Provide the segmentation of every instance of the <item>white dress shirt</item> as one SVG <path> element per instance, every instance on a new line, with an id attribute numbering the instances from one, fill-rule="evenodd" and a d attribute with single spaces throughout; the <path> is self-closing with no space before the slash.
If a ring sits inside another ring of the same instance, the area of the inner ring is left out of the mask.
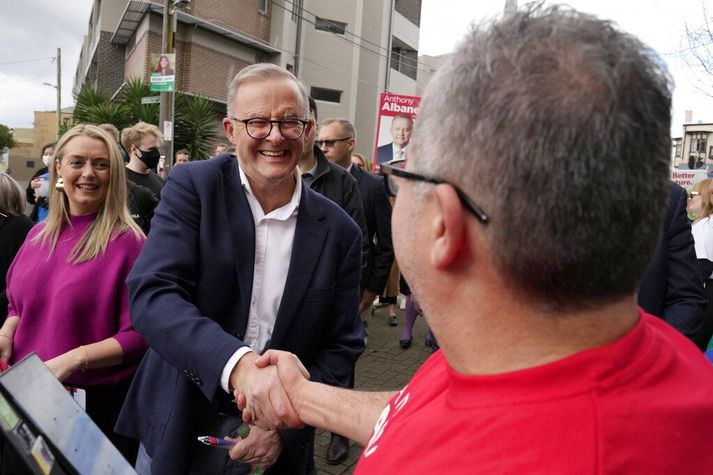
<path id="1" fill-rule="evenodd" d="M 405 159 L 405 147 L 400 149 L 393 143 L 392 144 L 393 158 L 394 160 L 401 159 Z"/>
<path id="2" fill-rule="evenodd" d="M 241 182 L 254 219 L 255 231 L 255 251 L 253 283 L 248 322 L 243 341 L 248 345 L 238 349 L 228 361 L 221 374 L 221 386 L 226 392 L 230 392 L 229 385 L 230 374 L 235 366 L 246 353 L 253 351 L 262 353 L 270 342 L 285 285 L 291 257 L 302 185 L 302 180 L 297 167 L 294 172 L 296 186 L 290 202 L 266 215 L 252 192 L 250 185 L 244 172 L 240 169 Z"/>

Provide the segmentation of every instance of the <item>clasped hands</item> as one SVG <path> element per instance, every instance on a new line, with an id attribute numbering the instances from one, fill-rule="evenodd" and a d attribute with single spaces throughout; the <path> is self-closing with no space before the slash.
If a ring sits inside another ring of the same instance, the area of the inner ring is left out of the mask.
<path id="1" fill-rule="evenodd" d="M 260 357 L 251 352 L 243 356 L 231 375 L 231 384 L 238 407 L 242 410 L 244 422 L 264 430 L 305 427 L 296 408 L 296 396 L 304 384 L 309 382 L 309 372 L 295 355 L 286 351 L 270 350 Z"/>

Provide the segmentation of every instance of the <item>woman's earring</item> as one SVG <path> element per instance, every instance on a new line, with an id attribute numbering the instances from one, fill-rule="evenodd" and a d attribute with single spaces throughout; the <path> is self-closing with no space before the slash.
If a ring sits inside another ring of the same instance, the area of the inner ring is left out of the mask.
<path id="1" fill-rule="evenodd" d="M 59 177 L 56 182 L 55 187 L 56 189 L 61 191 L 64 190 L 64 186 L 63 179 L 62 177 Z"/>

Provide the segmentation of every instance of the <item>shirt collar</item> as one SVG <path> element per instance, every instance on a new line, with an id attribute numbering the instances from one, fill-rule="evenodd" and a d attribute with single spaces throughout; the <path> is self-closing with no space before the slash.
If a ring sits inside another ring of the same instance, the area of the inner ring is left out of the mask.
<path id="1" fill-rule="evenodd" d="M 302 187 L 302 179 L 298 167 L 295 167 L 293 174 L 295 181 L 295 188 L 290 202 L 279 208 L 274 210 L 268 214 L 263 216 L 279 220 L 287 220 L 298 208 L 301 197 Z M 257 201 L 251 189 L 247 176 L 238 163 L 240 177 L 243 188 L 248 196 L 253 200 Z"/>
<path id="2" fill-rule="evenodd" d="M 311 169 L 304 171 L 303 174 L 308 174 L 315 178 L 318 166 L 318 161 L 316 158 L 313 167 L 311 167 Z"/>

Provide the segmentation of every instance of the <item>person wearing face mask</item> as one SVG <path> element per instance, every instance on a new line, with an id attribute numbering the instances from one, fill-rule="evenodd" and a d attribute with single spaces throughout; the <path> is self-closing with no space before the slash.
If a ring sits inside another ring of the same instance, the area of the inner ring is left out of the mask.
<path id="1" fill-rule="evenodd" d="M 164 184 L 164 180 L 155 172 L 161 155 L 159 148 L 163 142 L 162 134 L 156 126 L 143 122 L 139 122 L 133 126 L 123 130 L 121 136 L 121 142 L 129 155 L 129 162 L 126 166 L 127 178 L 132 182 L 148 189 L 158 197 Z"/>
<path id="2" fill-rule="evenodd" d="M 52 143 L 42 146 L 42 159 L 43 165 L 32 177 L 26 191 L 26 198 L 28 203 L 34 205 L 29 218 L 34 222 L 38 222 L 44 220 L 48 211 L 47 193 L 42 191 L 42 182 L 47 180 L 48 172 L 48 167 L 53 157 L 54 153 L 55 143 Z"/>

